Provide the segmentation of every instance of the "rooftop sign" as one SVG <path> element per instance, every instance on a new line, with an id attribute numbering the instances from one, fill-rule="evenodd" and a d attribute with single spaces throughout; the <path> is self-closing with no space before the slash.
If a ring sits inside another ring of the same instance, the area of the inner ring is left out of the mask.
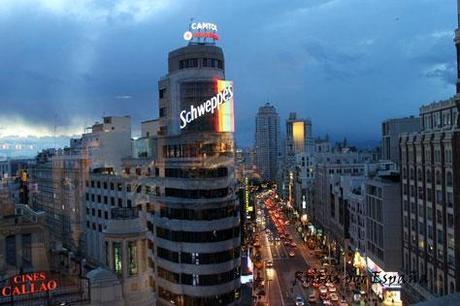
<path id="1" fill-rule="evenodd" d="M 189 26 L 189 30 L 184 33 L 183 36 L 184 40 L 189 41 L 191 41 L 195 38 L 199 43 L 201 38 L 202 38 L 205 43 L 207 38 L 212 39 L 215 43 L 215 41 L 220 39 L 220 38 L 216 32 L 218 31 L 217 26 L 216 24 L 207 22 L 192 22 Z"/>

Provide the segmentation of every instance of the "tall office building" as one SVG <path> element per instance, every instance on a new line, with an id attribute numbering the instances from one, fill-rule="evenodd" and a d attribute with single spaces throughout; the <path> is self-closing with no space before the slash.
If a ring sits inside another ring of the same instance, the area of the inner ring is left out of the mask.
<path id="1" fill-rule="evenodd" d="M 262 178 L 268 180 L 275 181 L 277 173 L 280 136 L 279 116 L 274 106 L 273 106 L 268 103 L 260 107 L 256 116 L 256 132 L 255 136 L 256 156 L 256 166 Z"/>
<path id="2" fill-rule="evenodd" d="M 411 116 L 406 118 L 390 119 L 383 121 L 382 126 L 382 160 L 388 160 L 393 162 L 399 165 L 399 134 L 404 133 L 416 132 L 420 130 L 420 118 Z"/>
<path id="3" fill-rule="evenodd" d="M 240 298 L 240 215 L 236 194 L 233 104 L 233 83 L 225 79 L 224 56 L 221 48 L 212 43 L 196 42 L 168 53 L 168 74 L 159 81 L 159 114 L 157 140 L 158 156 L 154 163 L 155 176 L 149 183 L 155 192 L 150 195 L 149 220 L 151 232 L 151 241 L 155 247 L 152 257 L 155 267 L 155 279 L 159 305 L 234 305 Z"/>
<path id="4" fill-rule="evenodd" d="M 407 302 L 422 300 L 455 292 L 460 288 L 460 248 L 457 240 L 460 234 L 460 217 L 459 206 L 460 182 L 458 178 L 460 159 L 460 128 L 458 118 L 460 98 L 457 94 L 454 98 L 420 107 L 420 113 L 422 128 L 420 132 L 407 134 L 403 134 L 400 139 L 402 184 L 403 252 L 403 268 L 406 273 L 416 273 L 421 281 L 409 284 L 405 287 L 404 296 Z"/>
<path id="5" fill-rule="evenodd" d="M 288 162 L 295 162 L 295 155 L 299 153 L 305 153 L 303 152 L 313 153 L 314 147 L 314 142 L 312 136 L 312 124 L 310 120 L 297 118 L 297 113 L 290 113 L 289 117 L 286 121 L 286 134 L 285 153 L 285 157 Z"/>

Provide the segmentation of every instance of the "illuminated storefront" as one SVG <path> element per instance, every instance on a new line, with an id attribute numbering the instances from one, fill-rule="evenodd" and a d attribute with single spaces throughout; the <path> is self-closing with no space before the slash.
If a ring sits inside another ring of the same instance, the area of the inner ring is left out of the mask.
<path id="1" fill-rule="evenodd" d="M 390 304 L 394 303 L 397 304 L 402 303 L 401 298 L 401 284 L 398 282 L 399 278 L 399 272 L 387 272 L 382 269 L 374 262 L 369 258 L 366 259 L 368 273 L 369 271 L 371 282 L 372 280 L 371 288 L 374 293 L 380 298 L 384 300 L 384 303 Z"/>

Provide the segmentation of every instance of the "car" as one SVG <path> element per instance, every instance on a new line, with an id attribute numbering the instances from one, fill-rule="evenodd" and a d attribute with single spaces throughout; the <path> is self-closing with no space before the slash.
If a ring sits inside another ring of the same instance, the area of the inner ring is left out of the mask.
<path id="1" fill-rule="evenodd" d="M 298 247 L 297 246 L 295 242 L 291 242 L 290 246 L 294 248 Z"/>
<path id="2" fill-rule="evenodd" d="M 319 288 L 320 287 L 320 283 L 318 282 L 313 282 L 312 285 L 314 288 Z"/>
<path id="3" fill-rule="evenodd" d="M 295 300 L 295 305 L 298 306 L 304 306 L 305 304 L 304 299 L 302 297 L 298 296 L 297 296 Z"/>
<path id="4" fill-rule="evenodd" d="M 312 268 L 311 268 L 307 270 L 307 275 L 311 277 L 315 275 L 316 274 L 316 270 Z"/>
<path id="5" fill-rule="evenodd" d="M 322 285 L 319 289 L 319 292 L 323 294 L 323 293 L 327 293 L 328 291 L 327 287 L 323 286 Z"/>
<path id="6" fill-rule="evenodd" d="M 295 256 L 295 252 L 291 250 L 292 251 L 288 251 L 290 252 L 288 253 L 290 257 L 294 257 Z"/>
<path id="7" fill-rule="evenodd" d="M 316 297 L 314 293 L 312 295 L 311 293 L 308 299 L 308 302 L 311 303 L 316 303 L 317 299 L 316 301 Z"/>
<path id="8" fill-rule="evenodd" d="M 267 261 L 266 262 L 266 267 L 268 268 L 272 268 L 273 266 L 273 261 L 269 260 Z"/>
<path id="9" fill-rule="evenodd" d="M 303 281 L 302 283 L 302 287 L 306 289 L 309 288 L 309 283 L 307 281 Z"/>
<path id="10" fill-rule="evenodd" d="M 320 297 L 323 301 L 328 299 L 328 294 L 326 293 L 320 293 Z"/>
<path id="11" fill-rule="evenodd" d="M 334 287 L 329 287 L 328 290 L 330 293 L 334 293 L 337 292 L 336 288 Z"/>
<path id="12" fill-rule="evenodd" d="M 330 300 L 334 303 L 339 301 L 339 299 L 336 293 L 331 293 L 330 296 Z"/>

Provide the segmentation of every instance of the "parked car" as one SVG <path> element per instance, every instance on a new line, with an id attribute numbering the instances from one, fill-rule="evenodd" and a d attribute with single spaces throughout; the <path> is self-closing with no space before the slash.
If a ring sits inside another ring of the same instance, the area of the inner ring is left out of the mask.
<path id="1" fill-rule="evenodd" d="M 269 260 L 267 261 L 266 262 L 266 267 L 268 268 L 272 268 L 273 266 L 273 261 Z"/>
<path id="2" fill-rule="evenodd" d="M 297 296 L 295 300 L 295 305 L 298 306 L 304 306 L 305 304 L 304 299 L 302 297 L 298 296 Z"/>
<path id="3" fill-rule="evenodd" d="M 330 296 L 330 300 L 334 303 L 338 302 L 339 300 L 339 299 L 336 293 L 331 293 Z"/>
<path id="4" fill-rule="evenodd" d="M 322 285 L 319 289 L 319 291 L 321 294 L 325 293 L 329 292 L 328 291 L 327 287 L 323 286 Z"/>
<path id="5" fill-rule="evenodd" d="M 294 257 L 295 256 L 295 252 L 291 250 L 292 251 L 288 251 L 290 252 L 288 253 L 290 257 Z"/>
<path id="6" fill-rule="evenodd" d="M 311 303 L 316 303 L 317 300 L 315 294 L 314 293 L 310 294 L 310 295 L 308 299 L 308 302 Z"/>

